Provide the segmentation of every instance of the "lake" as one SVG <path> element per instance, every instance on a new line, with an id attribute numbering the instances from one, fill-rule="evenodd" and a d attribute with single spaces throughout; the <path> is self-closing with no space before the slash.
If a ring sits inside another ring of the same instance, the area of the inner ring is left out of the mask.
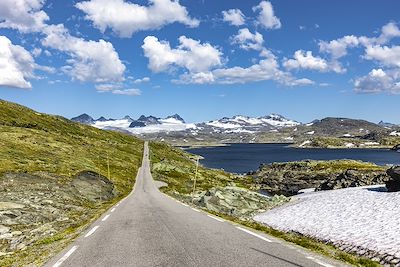
<path id="1" fill-rule="evenodd" d="M 220 147 L 207 147 L 184 149 L 188 152 L 202 156 L 204 159 L 200 161 L 203 165 L 210 168 L 223 169 L 229 172 L 238 173 L 244 173 L 258 169 L 259 165 L 264 163 L 299 161 L 308 159 L 317 160 L 352 159 L 375 163 L 379 165 L 394 164 L 400 165 L 400 153 L 394 151 L 383 149 L 334 149 L 304 148 L 302 149 L 290 147 L 286 144 L 229 144 L 231 145 Z"/>

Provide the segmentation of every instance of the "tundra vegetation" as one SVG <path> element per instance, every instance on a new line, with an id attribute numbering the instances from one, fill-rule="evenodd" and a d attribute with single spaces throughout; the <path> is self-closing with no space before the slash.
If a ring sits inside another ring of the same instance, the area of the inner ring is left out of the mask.
<path id="1" fill-rule="evenodd" d="M 143 142 L 135 137 L 115 132 L 100 130 L 73 122 L 61 117 L 42 114 L 16 104 L 0 100 L 0 230 L 0 266 L 24 266 L 29 264 L 39 266 L 47 259 L 52 256 L 72 240 L 91 222 L 97 218 L 108 208 L 131 191 L 142 156 Z M 108 177 L 108 163 L 109 161 L 110 177 Z"/>

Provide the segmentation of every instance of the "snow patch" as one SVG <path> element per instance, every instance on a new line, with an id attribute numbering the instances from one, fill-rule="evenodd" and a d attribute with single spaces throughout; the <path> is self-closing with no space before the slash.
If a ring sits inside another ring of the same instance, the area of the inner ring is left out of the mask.
<path id="1" fill-rule="evenodd" d="M 325 241 L 329 241 L 335 244 L 345 244 L 351 247 L 355 247 L 375 251 L 383 255 L 386 254 L 400 256 L 400 204 L 400 192 L 390 193 L 383 192 L 384 186 L 376 186 L 353 188 L 319 192 L 295 196 L 300 200 L 255 216 L 254 219 L 276 229 L 283 231 L 293 231 Z"/>

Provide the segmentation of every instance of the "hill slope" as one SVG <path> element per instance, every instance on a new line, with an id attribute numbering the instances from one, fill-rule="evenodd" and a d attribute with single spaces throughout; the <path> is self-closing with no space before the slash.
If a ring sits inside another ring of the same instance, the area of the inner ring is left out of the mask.
<path id="1" fill-rule="evenodd" d="M 29 263 L 40 265 L 46 259 L 62 247 L 77 234 L 82 227 L 101 214 L 112 204 L 127 194 L 131 190 L 137 170 L 140 165 L 143 146 L 143 142 L 132 136 L 124 135 L 116 132 L 99 130 L 93 127 L 72 122 L 62 117 L 42 114 L 16 104 L 0 100 L 0 192 L 0 266 L 20 266 Z M 111 177 L 108 177 L 108 158 Z"/>

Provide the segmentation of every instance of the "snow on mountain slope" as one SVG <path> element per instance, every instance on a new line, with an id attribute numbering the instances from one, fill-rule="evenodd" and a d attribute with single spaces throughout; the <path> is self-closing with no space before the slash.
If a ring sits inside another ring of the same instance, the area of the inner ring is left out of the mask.
<path id="1" fill-rule="evenodd" d="M 257 118 L 239 115 L 230 118 L 224 117 L 224 118 L 203 123 L 187 123 L 177 114 L 172 115 L 165 118 L 159 118 L 152 116 L 141 116 L 136 120 L 135 120 L 128 116 L 121 119 L 106 119 L 103 117 L 97 120 L 93 120 L 92 118 L 85 114 L 75 118 L 76 121 L 83 121 L 96 127 L 102 129 L 119 129 L 130 132 L 134 134 L 145 134 L 163 132 L 190 131 L 194 135 L 200 133 L 253 133 L 263 131 L 271 131 L 277 128 L 296 126 L 301 124 L 295 121 L 290 120 L 280 115 L 274 114 L 267 116 Z"/>
<path id="2" fill-rule="evenodd" d="M 216 120 L 205 123 L 206 125 L 218 128 L 229 129 L 234 129 L 246 127 L 250 128 L 269 127 L 273 126 L 278 128 L 285 127 L 290 127 L 299 125 L 300 123 L 286 118 L 280 115 L 274 114 L 270 114 L 272 115 L 261 117 L 256 118 L 244 116 L 235 116 L 231 118 L 223 118 L 219 120 Z"/>

